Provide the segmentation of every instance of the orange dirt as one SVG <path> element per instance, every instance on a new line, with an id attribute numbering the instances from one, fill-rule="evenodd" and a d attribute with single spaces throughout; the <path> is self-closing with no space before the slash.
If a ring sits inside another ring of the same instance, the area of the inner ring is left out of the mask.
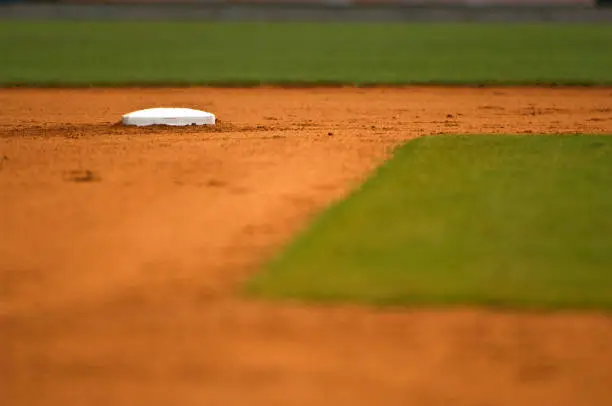
<path id="1" fill-rule="evenodd" d="M 470 309 L 448 310 L 410 310 L 269 303 L 239 298 L 237 286 L 323 207 L 351 190 L 400 143 L 414 136 L 441 133 L 612 133 L 612 89 L 457 89 L 435 88 L 377 89 L 199 89 L 0 90 L 0 402 L 7 406 L 44 405 L 165 405 L 443 405 L 602 406 L 612 404 L 612 316 L 592 313 L 517 314 Z M 215 129 L 127 129 L 115 124 L 123 113 L 136 109 L 168 105 L 204 108 L 217 113 L 220 123 Z"/>

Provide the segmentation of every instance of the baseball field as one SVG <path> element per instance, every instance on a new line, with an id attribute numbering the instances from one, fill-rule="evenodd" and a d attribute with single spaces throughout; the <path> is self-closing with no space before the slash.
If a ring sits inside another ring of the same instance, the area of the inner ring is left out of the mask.
<path id="1" fill-rule="evenodd" d="M 608 25 L 365 24 L 145 23 L 0 23 L 0 370 L 0 405 L 47 405 L 448 405 L 602 406 L 612 404 L 612 107 L 612 28 Z M 215 127 L 124 127 L 118 123 L 122 114 L 146 107 L 189 106 L 217 114 Z"/>

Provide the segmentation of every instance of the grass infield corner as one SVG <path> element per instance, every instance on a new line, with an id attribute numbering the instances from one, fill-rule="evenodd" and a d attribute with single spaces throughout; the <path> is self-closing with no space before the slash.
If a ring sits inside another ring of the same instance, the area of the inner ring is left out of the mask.
<path id="1" fill-rule="evenodd" d="M 322 214 L 260 273 L 246 284 L 246 294 L 266 297 L 389 305 L 439 305 L 454 304 L 541 308 L 612 308 L 612 161 L 612 136 L 482 136 L 431 136 L 408 142 L 357 191 Z"/>

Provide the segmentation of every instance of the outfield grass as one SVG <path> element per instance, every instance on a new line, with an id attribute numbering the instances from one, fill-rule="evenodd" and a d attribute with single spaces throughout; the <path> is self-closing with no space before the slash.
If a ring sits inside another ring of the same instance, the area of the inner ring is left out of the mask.
<path id="1" fill-rule="evenodd" d="M 600 136 L 437 136 L 422 138 L 408 143 L 357 192 L 322 215 L 259 275 L 246 286 L 249 293 L 271 297 L 387 304 L 480 304 L 542 308 L 591 307 L 612 308 L 612 137 Z"/>
<path id="2" fill-rule="evenodd" d="M 485 83 L 516 84 L 523 83 L 612 84 L 612 25 L 547 24 L 533 25 L 439 24 L 354 24 L 238 23 L 0 22 L 0 85 L 103 85 L 138 84 L 143 85 L 300 83 L 305 84 L 340 83 L 368 84 L 447 83 Z"/>

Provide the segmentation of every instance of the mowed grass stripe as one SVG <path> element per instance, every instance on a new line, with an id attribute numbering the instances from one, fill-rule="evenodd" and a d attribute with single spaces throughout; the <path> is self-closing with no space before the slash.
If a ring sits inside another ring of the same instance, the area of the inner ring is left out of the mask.
<path id="1" fill-rule="evenodd" d="M 484 136 L 440 136 L 420 138 L 407 144 L 351 197 L 326 211 L 261 273 L 247 284 L 248 293 L 269 297 L 400 305 L 476 304 L 541 308 L 612 308 L 612 136 Z"/>
<path id="2" fill-rule="evenodd" d="M 486 83 L 509 84 L 557 83 L 570 84 L 612 84 L 612 26 L 575 24 L 376 24 L 354 23 L 215 23 L 116 22 L 0 22 L 0 85 L 78 85 L 183 85 L 206 84 L 241 85 L 276 84 L 396 84 L 429 83 L 465 84 Z"/>

